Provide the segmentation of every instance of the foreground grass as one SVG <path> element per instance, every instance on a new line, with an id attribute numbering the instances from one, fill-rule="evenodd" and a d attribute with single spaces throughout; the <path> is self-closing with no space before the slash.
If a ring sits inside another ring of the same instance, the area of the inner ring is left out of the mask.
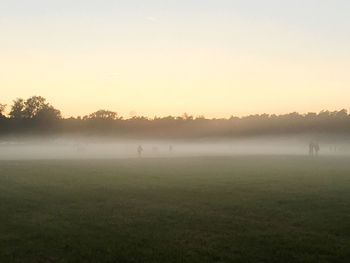
<path id="1" fill-rule="evenodd" d="M 344 158 L 326 158 L 312 159 L 300 157 L 225 157 L 216 158 L 98 161 L 12 161 L 0 162 L 0 262 L 298 262 L 350 262 L 350 161 Z"/>

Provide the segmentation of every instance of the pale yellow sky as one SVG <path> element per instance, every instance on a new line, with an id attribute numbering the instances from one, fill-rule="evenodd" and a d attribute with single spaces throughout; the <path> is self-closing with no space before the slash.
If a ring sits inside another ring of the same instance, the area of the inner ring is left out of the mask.
<path id="1" fill-rule="evenodd" d="M 290 5 L 282 6 L 270 15 L 266 10 L 249 9 L 242 1 L 240 5 L 231 6 L 228 1 L 220 0 L 222 7 L 212 4 L 200 10 L 194 8 L 197 1 L 168 6 L 151 1 L 153 5 L 144 9 L 133 6 L 112 5 L 114 9 L 98 10 L 93 9 L 82 12 L 79 8 L 61 11 L 57 6 L 49 6 L 39 14 L 31 10 L 17 10 L 9 3 L 5 11 L 0 11 L 0 30 L 1 34 L 0 53 L 0 102 L 10 104 L 15 97 L 44 96 L 66 116 L 85 115 L 99 109 L 108 109 L 116 111 L 127 118 L 131 110 L 140 115 L 153 116 L 180 115 L 184 112 L 211 117 L 223 117 L 261 113 L 285 113 L 295 111 L 303 112 L 349 108 L 350 88 L 350 77 L 349 26 L 349 19 L 339 21 L 339 16 L 347 14 L 343 9 L 350 7 L 342 1 L 335 1 L 331 9 L 316 5 L 314 15 L 319 18 L 310 21 L 308 15 L 297 9 L 290 11 Z M 322 19 L 330 9 L 334 18 L 330 25 Z M 310 0 L 310 6 L 299 7 L 306 10 L 316 3 Z M 43 4 L 38 0 L 32 4 Z"/>

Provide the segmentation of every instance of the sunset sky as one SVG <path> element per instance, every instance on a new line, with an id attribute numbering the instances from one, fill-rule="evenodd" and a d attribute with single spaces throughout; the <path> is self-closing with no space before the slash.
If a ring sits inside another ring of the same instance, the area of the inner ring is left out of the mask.
<path id="1" fill-rule="evenodd" d="M 285 113 L 295 111 L 304 112 L 325 110 L 350 109 L 350 1 L 344 0 L 136 0 L 0 0 L 0 103 L 10 104 L 15 97 L 44 96 L 67 117 L 87 114 L 99 109 L 110 109 L 128 117 L 131 112 L 148 116 L 180 115 L 184 112 L 211 117 L 223 117 L 261 113 Z"/>

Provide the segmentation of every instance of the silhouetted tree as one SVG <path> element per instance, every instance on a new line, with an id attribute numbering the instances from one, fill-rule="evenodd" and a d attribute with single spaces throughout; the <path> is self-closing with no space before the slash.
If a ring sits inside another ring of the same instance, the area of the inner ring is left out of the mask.
<path id="1" fill-rule="evenodd" d="M 21 98 L 17 98 L 17 99 L 13 101 L 13 106 L 12 104 L 11 110 L 9 114 L 10 117 L 14 119 L 23 119 L 25 115 L 24 116 L 24 111 L 25 107 L 24 100 Z"/>
<path id="2" fill-rule="evenodd" d="M 5 104 L 1 104 L 0 102 L 0 118 L 5 118 L 5 110 L 7 105 Z"/>
<path id="3" fill-rule="evenodd" d="M 10 119 L 4 115 L 5 105 L 0 104 L 0 134 L 17 133 L 29 133 L 33 132 L 48 133 L 53 133 L 55 132 L 97 134 L 112 136 L 167 138 L 236 137 L 241 136 L 274 135 L 305 133 L 321 133 L 325 134 L 334 133 L 350 134 L 350 116 L 345 109 L 338 111 L 322 111 L 318 113 L 314 113 L 300 114 L 296 112 L 282 115 L 257 114 L 244 117 L 238 117 L 232 116 L 228 119 L 208 119 L 203 116 L 194 117 L 186 113 L 179 117 L 170 116 L 149 118 L 140 116 L 134 116 L 125 120 L 119 117 L 117 113 L 109 110 L 99 110 L 82 118 L 81 117 L 62 119 L 61 112 L 48 103 L 45 98 L 38 96 L 33 96 L 26 100 L 20 98 L 13 101 L 9 114 Z"/>
<path id="4" fill-rule="evenodd" d="M 57 120 L 62 118 L 61 113 L 60 111 L 56 109 L 52 106 L 48 104 L 46 104 L 38 111 L 34 117 L 36 119 L 44 121 L 52 121 Z"/>
<path id="5" fill-rule="evenodd" d="M 55 109 L 53 106 L 46 102 L 46 99 L 40 96 L 34 96 L 29 98 L 25 101 L 21 98 L 16 99 L 13 103 L 9 116 L 14 119 L 30 119 L 51 120 L 56 120 L 61 118 L 61 114 L 59 110 Z"/>
<path id="6" fill-rule="evenodd" d="M 99 110 L 91 114 L 86 118 L 88 119 L 92 119 L 109 120 L 114 120 L 118 119 L 118 114 L 115 112 L 107 110 Z"/>
<path id="7" fill-rule="evenodd" d="M 193 116 L 188 114 L 189 113 L 184 112 L 186 113 L 183 113 L 183 114 L 180 118 L 186 121 L 189 121 L 194 119 L 194 117 Z"/>
<path id="8" fill-rule="evenodd" d="M 31 119 L 37 116 L 39 113 L 40 112 L 44 110 L 47 110 L 48 106 L 47 102 L 46 104 L 46 99 L 40 96 L 34 96 L 29 98 L 24 102 L 25 107 L 23 111 L 24 115 L 25 118 L 30 119 Z"/>

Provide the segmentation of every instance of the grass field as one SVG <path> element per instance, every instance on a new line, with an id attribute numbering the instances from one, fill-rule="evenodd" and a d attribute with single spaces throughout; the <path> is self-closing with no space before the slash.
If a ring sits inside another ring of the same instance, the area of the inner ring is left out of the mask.
<path id="1" fill-rule="evenodd" d="M 300 157 L 252 156 L 248 157 L 223 157 L 211 158 L 75 161 L 0 161 L 0 262 L 270 262 L 350 262 L 350 158 L 314 158 Z"/>

